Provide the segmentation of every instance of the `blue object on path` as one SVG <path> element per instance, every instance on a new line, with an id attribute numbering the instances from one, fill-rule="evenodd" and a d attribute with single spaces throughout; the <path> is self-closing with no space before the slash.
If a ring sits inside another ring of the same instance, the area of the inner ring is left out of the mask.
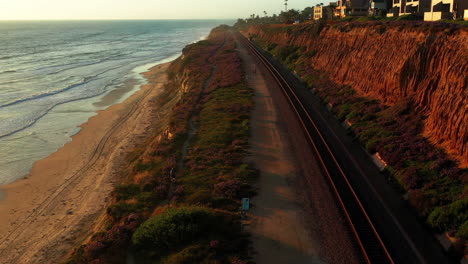
<path id="1" fill-rule="evenodd" d="M 242 198 L 242 210 L 247 211 L 245 210 L 249 210 L 250 206 L 250 199 L 248 198 Z"/>

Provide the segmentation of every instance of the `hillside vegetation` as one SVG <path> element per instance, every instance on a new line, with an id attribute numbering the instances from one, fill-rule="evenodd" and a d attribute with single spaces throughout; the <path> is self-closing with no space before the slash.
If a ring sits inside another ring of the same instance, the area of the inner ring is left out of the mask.
<path id="1" fill-rule="evenodd" d="M 249 260 L 249 241 L 247 235 L 242 231 L 238 212 L 241 198 L 254 195 L 251 184 L 256 179 L 256 171 L 243 161 L 247 153 L 249 130 L 249 114 L 253 104 L 252 91 L 244 82 L 240 59 L 228 27 L 222 26 L 213 30 L 207 39 L 185 47 L 182 56 L 172 63 L 169 70 L 170 81 L 165 95 L 160 98 L 161 103 L 173 96 L 178 101 L 173 110 L 164 134 L 151 136 L 145 148 L 136 151 L 129 159 L 129 165 L 122 183 L 115 188 L 112 202 L 107 211 L 106 226 L 75 251 L 68 263 L 125 263 L 128 256 L 136 259 L 138 263 L 222 263 L 243 264 Z"/>

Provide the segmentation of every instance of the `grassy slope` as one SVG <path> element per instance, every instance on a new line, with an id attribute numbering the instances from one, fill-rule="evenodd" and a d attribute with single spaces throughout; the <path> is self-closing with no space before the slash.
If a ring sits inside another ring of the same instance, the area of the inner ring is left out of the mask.
<path id="1" fill-rule="evenodd" d="M 243 163 L 248 142 L 249 130 L 249 114 L 253 103 L 251 89 L 245 85 L 239 57 L 236 52 L 234 41 L 225 26 L 213 30 L 208 39 L 185 47 L 182 56 L 172 64 L 169 70 L 171 85 L 180 89 L 184 83 L 187 90 L 181 92 L 179 101 L 174 108 L 167 131 L 162 138 L 156 135 L 149 140 L 147 148 L 139 150 L 132 155 L 124 182 L 115 189 L 111 206 L 107 210 L 108 226 L 75 251 L 68 263 L 124 263 L 129 247 L 143 263 L 244 263 L 248 258 L 248 239 L 240 229 L 238 211 L 240 198 L 253 194 L 250 185 L 255 178 L 255 171 Z M 189 124 L 190 119 L 194 129 Z"/>

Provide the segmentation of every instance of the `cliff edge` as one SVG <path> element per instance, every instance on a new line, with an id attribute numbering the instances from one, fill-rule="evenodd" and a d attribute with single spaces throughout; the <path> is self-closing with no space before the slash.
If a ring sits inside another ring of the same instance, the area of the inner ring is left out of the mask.
<path id="1" fill-rule="evenodd" d="M 425 116 L 423 135 L 433 143 L 443 148 L 464 167 L 468 166 L 468 91 L 468 28 L 460 26 L 402 22 L 384 23 L 380 22 L 370 23 L 349 23 L 319 25 L 263 26 L 252 26 L 247 29 L 247 34 L 257 36 L 269 43 L 299 47 L 313 54 L 308 62 L 311 67 L 325 74 L 333 81 L 353 87 L 361 95 L 377 99 L 387 105 L 393 105 L 402 100 L 409 100 L 417 110 Z"/>

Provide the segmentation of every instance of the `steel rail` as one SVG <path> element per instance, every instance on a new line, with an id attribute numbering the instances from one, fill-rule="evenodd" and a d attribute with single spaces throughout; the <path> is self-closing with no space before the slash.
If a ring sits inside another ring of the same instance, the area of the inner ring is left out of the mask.
<path id="1" fill-rule="evenodd" d="M 241 36 L 242 41 L 249 47 L 252 52 L 262 63 L 271 74 L 279 86 L 298 118 L 310 143 L 315 151 L 320 162 L 341 207 L 366 263 L 395 263 L 372 221 L 346 175 L 319 129 L 307 110 L 292 88 L 282 75 L 262 53 L 248 40 L 245 37 Z M 359 211 L 364 219 L 357 219 L 356 215 L 349 211 L 352 201 L 345 201 L 343 198 L 343 187 L 341 193 L 337 185 L 337 179 L 334 178 L 329 166 L 327 166 L 324 155 L 316 144 L 320 142 L 323 145 L 332 162 L 345 184 L 347 190 L 351 195 L 358 208 L 350 208 Z M 369 253 L 368 246 L 376 247 L 377 245 L 368 245 L 362 240 L 369 240 L 369 239 L 377 242 L 379 254 L 372 255 L 373 252 Z M 318 142 L 313 139 L 312 132 L 317 135 Z M 305 124 L 308 123 L 312 126 L 313 131 Z M 367 225 L 366 230 L 363 230 L 363 224 Z M 358 220 L 362 223 L 357 224 Z M 362 237 L 369 236 L 366 238 Z"/>

